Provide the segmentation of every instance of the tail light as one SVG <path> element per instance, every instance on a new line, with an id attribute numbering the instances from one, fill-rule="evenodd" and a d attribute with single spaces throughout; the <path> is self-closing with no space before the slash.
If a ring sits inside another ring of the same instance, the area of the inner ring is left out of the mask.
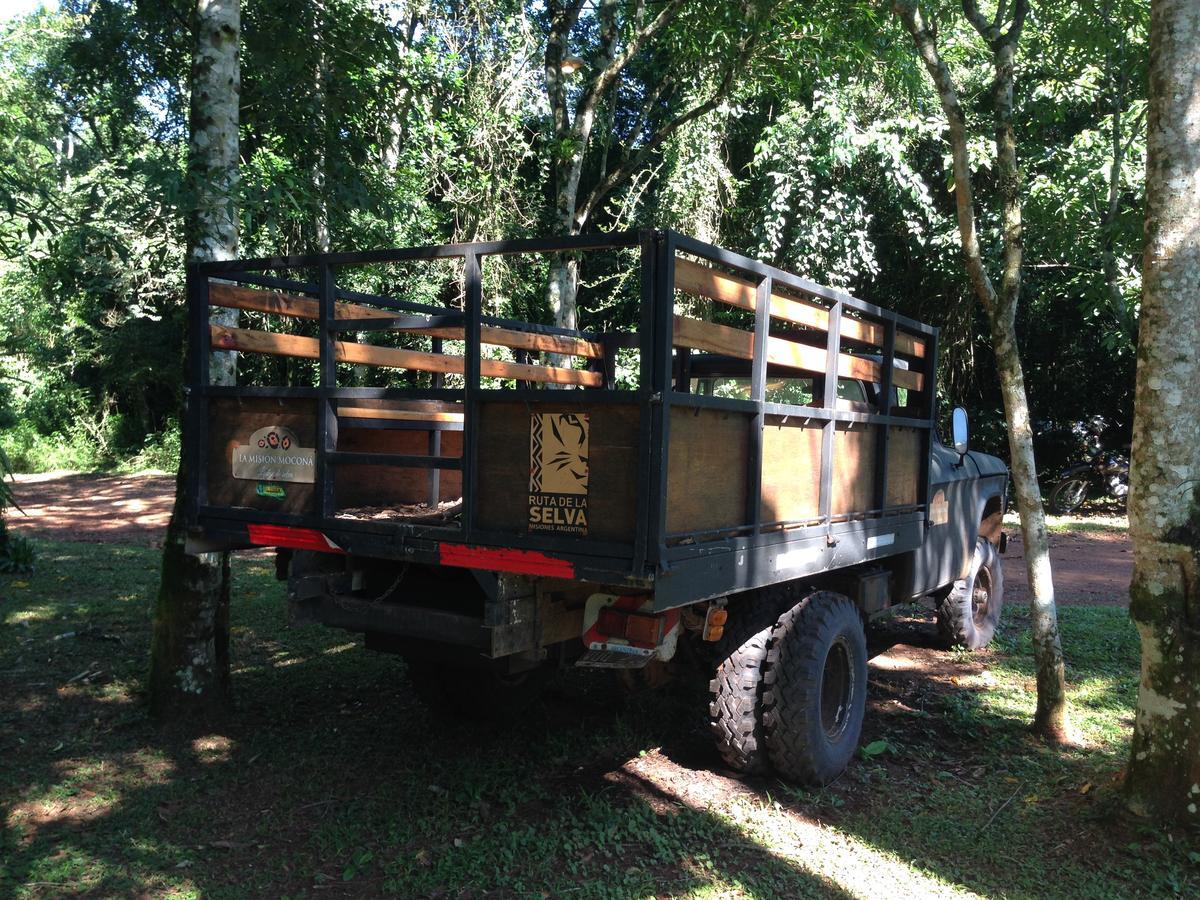
<path id="1" fill-rule="evenodd" d="M 659 616 L 626 611 L 611 607 L 606 607 L 600 610 L 596 625 L 599 632 L 606 637 L 623 639 L 632 643 L 654 646 L 661 642 L 665 629 L 665 619 Z"/>

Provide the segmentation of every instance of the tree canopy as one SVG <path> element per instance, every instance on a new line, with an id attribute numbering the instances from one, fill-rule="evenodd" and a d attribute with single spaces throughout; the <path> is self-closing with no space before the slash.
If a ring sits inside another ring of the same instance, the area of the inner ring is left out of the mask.
<path id="1" fill-rule="evenodd" d="M 938 100 L 899 22 L 873 3 L 655 2 L 393 2 L 244 0 L 242 14 L 239 213 L 242 254 L 351 249 L 562 233 L 555 173 L 574 158 L 587 215 L 579 230 L 670 226 L 741 250 L 943 327 L 945 397 L 973 409 L 977 445 L 1002 451 L 1003 415 L 988 330 L 960 266 L 950 168 Z M 0 51 L 0 404 L 10 423 L 0 440 L 17 468 L 173 462 L 181 371 L 190 52 L 189 3 L 64 0 L 58 7 L 8 21 Z M 1145 154 L 1147 11 L 1133 0 L 1035 4 L 1022 35 L 1012 112 L 1024 176 L 1025 272 L 1017 328 L 1025 350 L 1030 401 L 1039 428 L 1099 413 L 1126 431 L 1131 417 Z M 924 4 L 960 88 L 970 140 L 982 150 L 991 139 L 990 55 L 955 3 Z M 997 171 L 976 151 L 973 173 L 983 254 L 1001 257 Z M 548 323 L 554 314 L 544 284 L 528 283 L 494 301 Z M 591 95 L 595 125 L 580 146 L 570 126 Z M 584 303 L 584 328 L 634 314 L 621 306 L 589 312 Z M 555 51 L 553 15 L 576 15 Z M 639 29 L 665 15 L 660 27 L 639 42 Z M 547 81 L 551 57 L 560 79 Z"/>

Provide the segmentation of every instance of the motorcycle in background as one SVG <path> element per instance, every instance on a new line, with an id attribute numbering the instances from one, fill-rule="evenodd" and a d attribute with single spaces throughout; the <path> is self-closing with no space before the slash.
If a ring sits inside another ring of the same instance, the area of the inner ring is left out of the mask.
<path id="1" fill-rule="evenodd" d="M 1102 417 L 1095 416 L 1088 420 L 1075 423 L 1071 430 L 1082 442 L 1088 458 L 1087 462 L 1071 466 L 1064 470 L 1049 495 L 1047 504 L 1051 512 L 1058 515 L 1068 515 L 1080 507 L 1089 497 L 1102 496 L 1125 502 L 1129 489 L 1129 459 L 1126 455 L 1102 449 L 1101 436 L 1108 425 Z"/>

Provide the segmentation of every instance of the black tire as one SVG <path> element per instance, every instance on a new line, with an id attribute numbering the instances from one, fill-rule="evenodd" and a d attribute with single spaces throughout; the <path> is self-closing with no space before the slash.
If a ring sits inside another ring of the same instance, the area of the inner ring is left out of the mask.
<path id="1" fill-rule="evenodd" d="M 710 683 L 709 723 L 717 751 L 726 764 L 735 771 L 750 774 L 766 773 L 769 769 L 762 728 L 762 674 L 766 661 L 770 636 L 779 614 L 786 601 L 779 594 L 763 592 L 734 602 L 729 608 L 729 619 L 722 638 L 713 645 L 715 653 L 715 674 Z"/>
<path id="2" fill-rule="evenodd" d="M 1089 480 L 1079 476 L 1062 479 L 1052 490 L 1048 499 L 1048 505 L 1052 513 L 1059 515 L 1069 515 L 1081 506 L 1088 497 Z"/>
<path id="3" fill-rule="evenodd" d="M 553 673 L 553 668 L 546 664 L 519 673 L 509 674 L 490 667 L 477 668 L 456 666 L 412 658 L 406 662 L 410 682 L 419 698 L 433 713 L 495 724 L 514 722 L 540 699 L 544 688 Z"/>
<path id="4" fill-rule="evenodd" d="M 830 592 L 816 592 L 782 615 L 773 630 L 764 674 L 763 713 L 764 736 L 769 759 L 778 774 L 786 779 L 816 786 L 827 784 L 841 774 L 857 749 L 865 711 L 867 684 L 867 650 L 863 622 L 854 604 L 845 596 Z"/>
<path id="5" fill-rule="evenodd" d="M 939 633 L 950 646 L 970 650 L 983 649 L 993 638 L 1002 612 L 1004 591 L 1002 561 L 994 545 L 981 536 L 977 541 L 970 568 L 966 577 L 955 582 L 950 591 L 939 603 L 937 614 Z"/>

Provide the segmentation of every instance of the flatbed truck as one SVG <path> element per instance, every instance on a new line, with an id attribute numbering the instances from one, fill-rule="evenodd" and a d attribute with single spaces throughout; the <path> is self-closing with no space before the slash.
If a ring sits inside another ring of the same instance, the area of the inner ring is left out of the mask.
<path id="1" fill-rule="evenodd" d="M 414 686 L 434 705 L 516 719 L 556 666 L 643 670 L 671 664 L 683 642 L 695 643 L 709 663 L 709 717 L 718 752 L 732 768 L 822 785 L 838 775 L 856 752 L 867 701 L 866 623 L 897 605 L 932 596 L 946 640 L 973 649 L 990 641 L 1002 607 L 1001 526 L 1009 474 L 1000 459 L 969 450 L 965 411 L 953 411 L 950 447 L 937 434 L 938 329 L 770 265 L 672 231 L 641 231 L 584 237 L 506 241 L 202 263 L 188 268 L 189 357 L 184 446 L 190 547 L 195 551 L 275 546 L 292 622 L 315 622 L 364 634 L 366 648 L 403 655 Z M 581 309 L 637 305 L 628 329 L 579 330 L 500 316 L 495 273 L 529 272 L 557 256 L 606 275 L 580 290 Z M 210 355 L 238 354 L 238 385 L 212 383 Z M 216 308 L 238 311 L 237 325 L 211 323 Z M 416 291 L 414 277 L 441 279 L 436 290 Z"/>

